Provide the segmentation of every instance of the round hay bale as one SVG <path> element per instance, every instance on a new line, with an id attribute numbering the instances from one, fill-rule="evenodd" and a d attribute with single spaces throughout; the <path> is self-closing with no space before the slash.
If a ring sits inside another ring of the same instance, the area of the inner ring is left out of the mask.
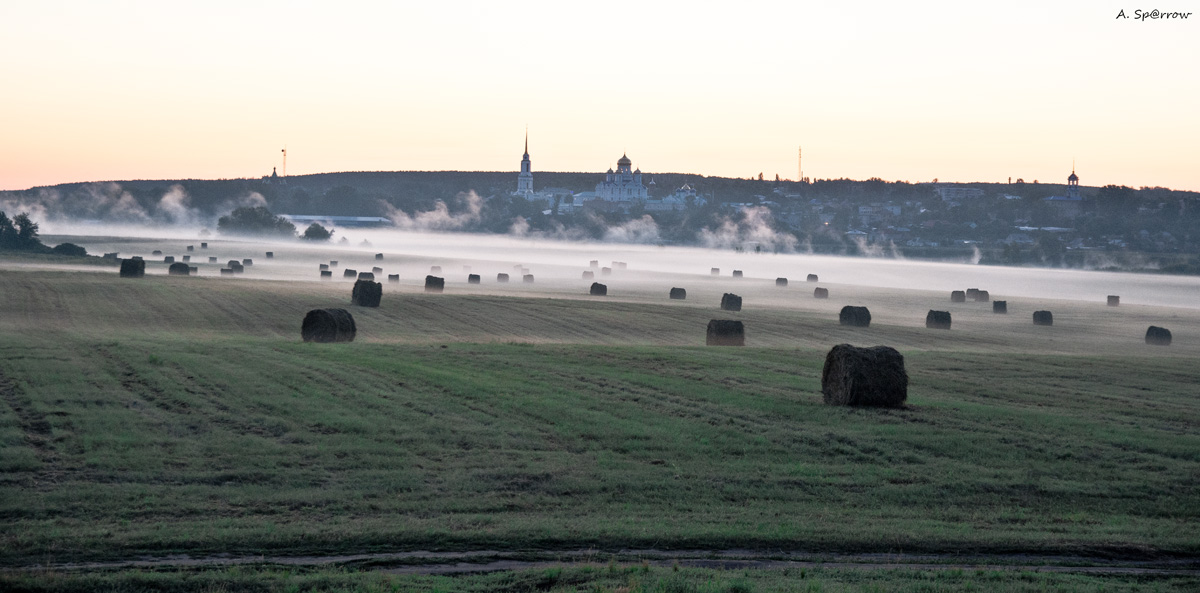
<path id="1" fill-rule="evenodd" d="M 869 327 L 871 319 L 870 311 L 865 307 L 852 306 L 844 306 L 839 313 L 839 320 L 841 325 L 845 325 L 859 327 Z"/>
<path id="2" fill-rule="evenodd" d="M 591 285 L 589 294 L 592 296 L 607 296 L 607 286 L 603 284 L 594 281 Z"/>
<path id="3" fill-rule="evenodd" d="M 242 260 L 242 262 L 243 266 L 248 267 L 253 266 L 253 262 L 251 258 L 246 258 Z"/>
<path id="4" fill-rule="evenodd" d="M 707 324 L 706 345 L 711 346 L 744 346 L 744 325 L 742 321 L 734 320 L 721 320 L 713 319 Z"/>
<path id="5" fill-rule="evenodd" d="M 526 283 L 534 283 L 534 276 L 531 274 L 524 274 L 523 277 L 523 282 Z"/>
<path id="6" fill-rule="evenodd" d="M 270 251 L 266 252 L 265 253 L 265 257 L 268 259 L 273 259 L 274 255 L 274 253 Z"/>
<path id="7" fill-rule="evenodd" d="M 965 296 L 970 299 L 974 300 L 976 295 L 980 290 L 976 288 L 968 288 L 965 292 Z"/>
<path id="8" fill-rule="evenodd" d="M 732 293 L 725 293 L 722 297 L 720 306 L 722 310 L 731 311 L 740 311 L 742 307 L 742 297 Z"/>
<path id="9" fill-rule="evenodd" d="M 194 275 L 198 274 L 198 267 L 194 266 L 189 266 L 189 275 Z"/>
<path id="10" fill-rule="evenodd" d="M 384 259 L 384 254 L 382 253 L 378 253 L 376 254 L 375 255 L 375 260 L 379 261 Z"/>
<path id="11" fill-rule="evenodd" d="M 590 260 L 589 265 L 589 267 L 594 268 L 598 268 L 599 264 L 598 260 Z"/>
<path id="12" fill-rule="evenodd" d="M 711 272 L 710 272 L 712 276 L 719 276 L 720 272 L 720 268 L 711 268 Z"/>
<path id="13" fill-rule="evenodd" d="M 171 264 L 175 263 L 175 257 L 173 256 L 165 256 L 163 259 L 163 263 L 167 264 Z"/>
<path id="14" fill-rule="evenodd" d="M 332 271 L 328 270 L 320 270 L 320 276 L 321 280 L 332 280 Z"/>
<path id="15" fill-rule="evenodd" d="M 788 285 L 788 279 L 783 277 L 778 277 L 780 278 L 777 278 L 775 283 L 777 287 L 787 287 Z"/>
<path id="16" fill-rule="evenodd" d="M 194 246 L 193 245 L 190 245 L 186 246 L 186 251 L 191 252 L 195 251 L 194 250 Z"/>
<path id="17" fill-rule="evenodd" d="M 344 270 L 343 277 L 346 278 L 357 278 L 359 273 L 355 270 L 348 268 Z"/>
<path id="18" fill-rule="evenodd" d="M 387 277 L 389 283 L 399 283 L 400 279 L 400 278 L 399 274 L 389 274 Z"/>
<path id="19" fill-rule="evenodd" d="M 1120 305 L 1120 297 L 1117 295 L 1107 295 L 1107 306 L 1116 307 Z"/>
<path id="20" fill-rule="evenodd" d="M 927 314 L 926 323 L 926 328 L 951 330 L 951 312 L 930 310 Z"/>
<path id="21" fill-rule="evenodd" d="M 144 277 L 145 271 L 145 261 L 140 258 L 135 258 L 131 259 L 125 259 L 121 260 L 119 277 L 124 278 L 140 278 Z"/>
<path id="22" fill-rule="evenodd" d="M 372 269 L 372 273 L 375 274 L 382 274 L 384 270 L 380 267 L 373 267 Z"/>
<path id="23" fill-rule="evenodd" d="M 806 280 L 808 282 L 818 282 L 818 275 L 814 274 L 808 274 Z"/>
<path id="24" fill-rule="evenodd" d="M 977 290 L 973 298 L 975 302 L 990 302 L 990 295 L 988 291 L 984 290 Z"/>
<path id="25" fill-rule="evenodd" d="M 1035 311 L 1033 314 L 1033 323 L 1036 325 L 1053 326 L 1053 317 L 1051 311 Z"/>
<path id="26" fill-rule="evenodd" d="M 208 244 L 207 242 L 203 242 L 200 244 L 201 248 L 202 249 L 206 249 L 208 248 Z"/>
<path id="27" fill-rule="evenodd" d="M 323 271 L 329 270 L 329 265 L 327 264 L 319 264 L 319 268 L 322 272 Z"/>
<path id="28" fill-rule="evenodd" d="M 182 257 L 182 261 L 185 262 L 190 262 L 191 258 L 191 256 L 189 255 L 185 255 Z"/>
<path id="29" fill-rule="evenodd" d="M 962 303 L 966 301 L 966 295 L 964 291 L 960 291 L 956 290 L 951 292 L 951 302 L 958 303 Z"/>
<path id="30" fill-rule="evenodd" d="M 1172 334 L 1168 329 L 1156 326 L 1149 326 L 1145 336 L 1145 343 L 1149 345 L 1155 345 L 1170 346 L 1172 339 Z"/>
<path id="31" fill-rule="evenodd" d="M 829 292 L 827 288 L 818 287 L 814 289 L 814 298 L 821 299 L 829 299 Z"/>
<path id="32" fill-rule="evenodd" d="M 353 341 L 356 335 L 356 324 L 351 314 L 346 309 L 316 309 L 308 312 L 305 317 L 302 324 L 302 337 L 305 342 L 332 343 Z"/>
<path id="33" fill-rule="evenodd" d="M 216 256 L 210 256 L 208 259 L 208 263 L 217 263 L 218 259 Z"/>
<path id="34" fill-rule="evenodd" d="M 244 273 L 244 266 L 234 260 L 229 267 L 233 272 L 235 274 L 239 274 Z"/>
<path id="35" fill-rule="evenodd" d="M 827 355 L 822 373 L 822 391 L 824 403 L 832 405 L 855 406 L 900 407 L 905 403 L 907 395 L 908 377 L 905 369 L 903 356 L 893 348 L 885 346 L 861 348 L 846 344 L 834 346 Z"/>
<path id="36" fill-rule="evenodd" d="M 468 274 L 468 284 L 481 284 L 481 276 L 478 274 Z"/>
<path id="37" fill-rule="evenodd" d="M 612 273 L 612 269 L 608 267 L 605 267 L 601 268 L 601 275 L 604 276 L 610 276 Z"/>
<path id="38" fill-rule="evenodd" d="M 582 272 L 582 278 L 585 279 L 593 279 L 594 277 L 594 272 L 589 270 L 587 270 Z"/>
<path id="39" fill-rule="evenodd" d="M 357 280 L 352 290 L 352 304 L 364 307 L 379 307 L 382 294 L 382 284 L 368 280 Z"/>
<path id="40" fill-rule="evenodd" d="M 431 267 L 430 273 L 433 274 L 438 274 L 442 273 L 442 269 L 441 266 L 436 265 L 432 266 Z"/>
<path id="41" fill-rule="evenodd" d="M 509 283 L 509 275 L 506 273 L 497 273 L 497 283 Z"/>
<path id="42" fill-rule="evenodd" d="M 443 277 L 436 277 L 428 274 L 425 279 L 425 292 L 430 293 L 443 293 L 445 281 Z"/>
<path id="43" fill-rule="evenodd" d="M 162 256 L 163 254 L 164 253 L 160 250 L 153 250 L 152 252 L 152 256 Z"/>
<path id="44" fill-rule="evenodd" d="M 674 287 L 670 289 L 669 298 L 675 300 L 686 300 L 686 291 L 684 288 Z"/>
<path id="45" fill-rule="evenodd" d="M 190 272 L 189 266 L 186 263 L 180 262 L 170 264 L 167 274 L 175 276 L 188 276 Z"/>
<path id="46" fill-rule="evenodd" d="M 375 277 L 374 273 L 370 272 L 362 272 L 357 275 L 357 280 L 363 280 L 374 281 Z"/>
<path id="47" fill-rule="evenodd" d="M 1007 314 L 1007 301 L 993 301 L 993 314 Z"/>
<path id="48" fill-rule="evenodd" d="M 332 260 L 329 262 L 329 266 L 332 268 L 334 268 L 338 266 L 338 261 L 336 260 Z"/>
<path id="49" fill-rule="evenodd" d="M 234 270 L 229 268 L 221 268 L 219 273 L 223 276 L 228 275 L 232 275 L 234 274 Z"/>
<path id="50" fill-rule="evenodd" d="M 742 278 L 743 274 L 742 270 L 733 270 L 732 275 L 733 278 Z"/>
<path id="51" fill-rule="evenodd" d="M 624 262 L 613 261 L 611 266 L 615 269 L 627 269 L 627 264 L 628 263 Z"/>

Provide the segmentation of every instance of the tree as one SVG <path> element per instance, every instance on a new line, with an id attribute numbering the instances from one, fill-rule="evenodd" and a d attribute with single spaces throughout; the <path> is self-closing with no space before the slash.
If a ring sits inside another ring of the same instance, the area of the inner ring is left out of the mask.
<path id="1" fill-rule="evenodd" d="M 0 211 L 0 248 L 5 249 L 43 251 L 47 249 L 38 238 L 39 225 L 31 220 L 27 213 L 20 213 L 10 220 L 4 212 Z"/>
<path id="2" fill-rule="evenodd" d="M 84 247 L 71 243 L 62 243 L 52 248 L 52 251 L 57 254 L 62 255 L 80 257 L 87 256 L 87 252 Z"/>
<path id="3" fill-rule="evenodd" d="M 306 229 L 302 236 L 303 239 L 311 241 L 329 241 L 333 233 L 318 223 L 314 222 Z"/>
<path id="4" fill-rule="evenodd" d="M 241 235 L 264 235 L 294 237 L 296 233 L 295 225 L 283 218 L 276 216 L 263 206 L 243 207 L 233 210 L 230 215 L 218 218 L 218 229 L 222 234 Z"/>

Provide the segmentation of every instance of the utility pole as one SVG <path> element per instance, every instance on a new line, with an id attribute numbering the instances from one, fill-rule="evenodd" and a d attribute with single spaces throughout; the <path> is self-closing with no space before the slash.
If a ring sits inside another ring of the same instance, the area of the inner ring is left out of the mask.
<path id="1" fill-rule="evenodd" d="M 803 182 L 802 158 L 802 148 L 798 147 L 798 177 L 797 182 Z"/>

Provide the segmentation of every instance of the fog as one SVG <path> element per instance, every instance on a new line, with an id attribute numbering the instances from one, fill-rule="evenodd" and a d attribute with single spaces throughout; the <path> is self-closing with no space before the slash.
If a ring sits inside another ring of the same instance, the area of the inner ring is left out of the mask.
<path id="1" fill-rule="evenodd" d="M 190 254 L 203 275 L 218 275 L 217 267 L 232 259 L 252 258 L 258 265 L 248 277 L 310 281 L 318 279 L 317 265 L 336 258 L 340 268 L 351 267 L 361 272 L 380 266 L 386 274 L 401 274 L 405 283 L 421 282 L 432 266 L 440 266 L 449 282 L 464 282 L 468 270 L 494 282 L 496 273 L 509 273 L 517 284 L 526 268 L 538 281 L 569 282 L 561 287 L 574 291 L 592 260 L 596 260 L 595 280 L 605 282 L 601 268 L 627 266 L 613 272 L 612 281 L 661 285 L 729 279 L 734 270 L 741 270 L 748 285 L 785 276 L 792 283 L 803 283 L 807 274 L 818 274 L 821 286 L 836 285 L 949 292 L 973 287 L 990 291 L 994 298 L 1064 299 L 1103 303 L 1107 295 L 1120 295 L 1122 304 L 1200 308 L 1200 277 L 978 265 L 879 258 L 845 257 L 795 253 L 739 252 L 729 248 L 663 246 L 617 242 L 589 242 L 525 236 L 419 232 L 394 229 L 338 229 L 333 242 L 314 244 L 296 240 L 239 239 L 221 236 L 205 236 L 177 227 L 158 227 L 46 224 L 42 234 L 56 241 L 69 241 L 83 245 L 90 253 L 119 252 L 121 257 L 141 256 L 154 264 L 153 249 L 177 258 Z M 263 257 L 266 250 L 273 250 L 277 257 L 269 263 Z M 632 228 L 626 232 L 635 236 L 652 230 Z M 199 250 L 201 240 L 211 243 L 208 251 Z M 218 264 L 208 264 L 209 256 L 218 257 Z M 385 260 L 375 261 L 375 253 L 383 253 Z M 711 274 L 712 267 L 720 270 L 716 280 Z M 616 233 L 615 239 L 628 239 L 627 235 Z M 186 245 L 194 245 L 197 251 L 187 252 Z"/>

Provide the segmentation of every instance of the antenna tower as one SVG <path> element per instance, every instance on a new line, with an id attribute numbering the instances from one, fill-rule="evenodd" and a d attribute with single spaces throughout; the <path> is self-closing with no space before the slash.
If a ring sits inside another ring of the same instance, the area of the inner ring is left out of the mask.
<path id="1" fill-rule="evenodd" d="M 283 160 L 282 165 L 282 176 L 286 178 L 286 166 L 287 152 L 285 147 L 282 151 L 282 156 Z"/>
<path id="2" fill-rule="evenodd" d="M 803 182 L 802 161 L 802 148 L 798 147 L 798 177 L 797 182 Z"/>

